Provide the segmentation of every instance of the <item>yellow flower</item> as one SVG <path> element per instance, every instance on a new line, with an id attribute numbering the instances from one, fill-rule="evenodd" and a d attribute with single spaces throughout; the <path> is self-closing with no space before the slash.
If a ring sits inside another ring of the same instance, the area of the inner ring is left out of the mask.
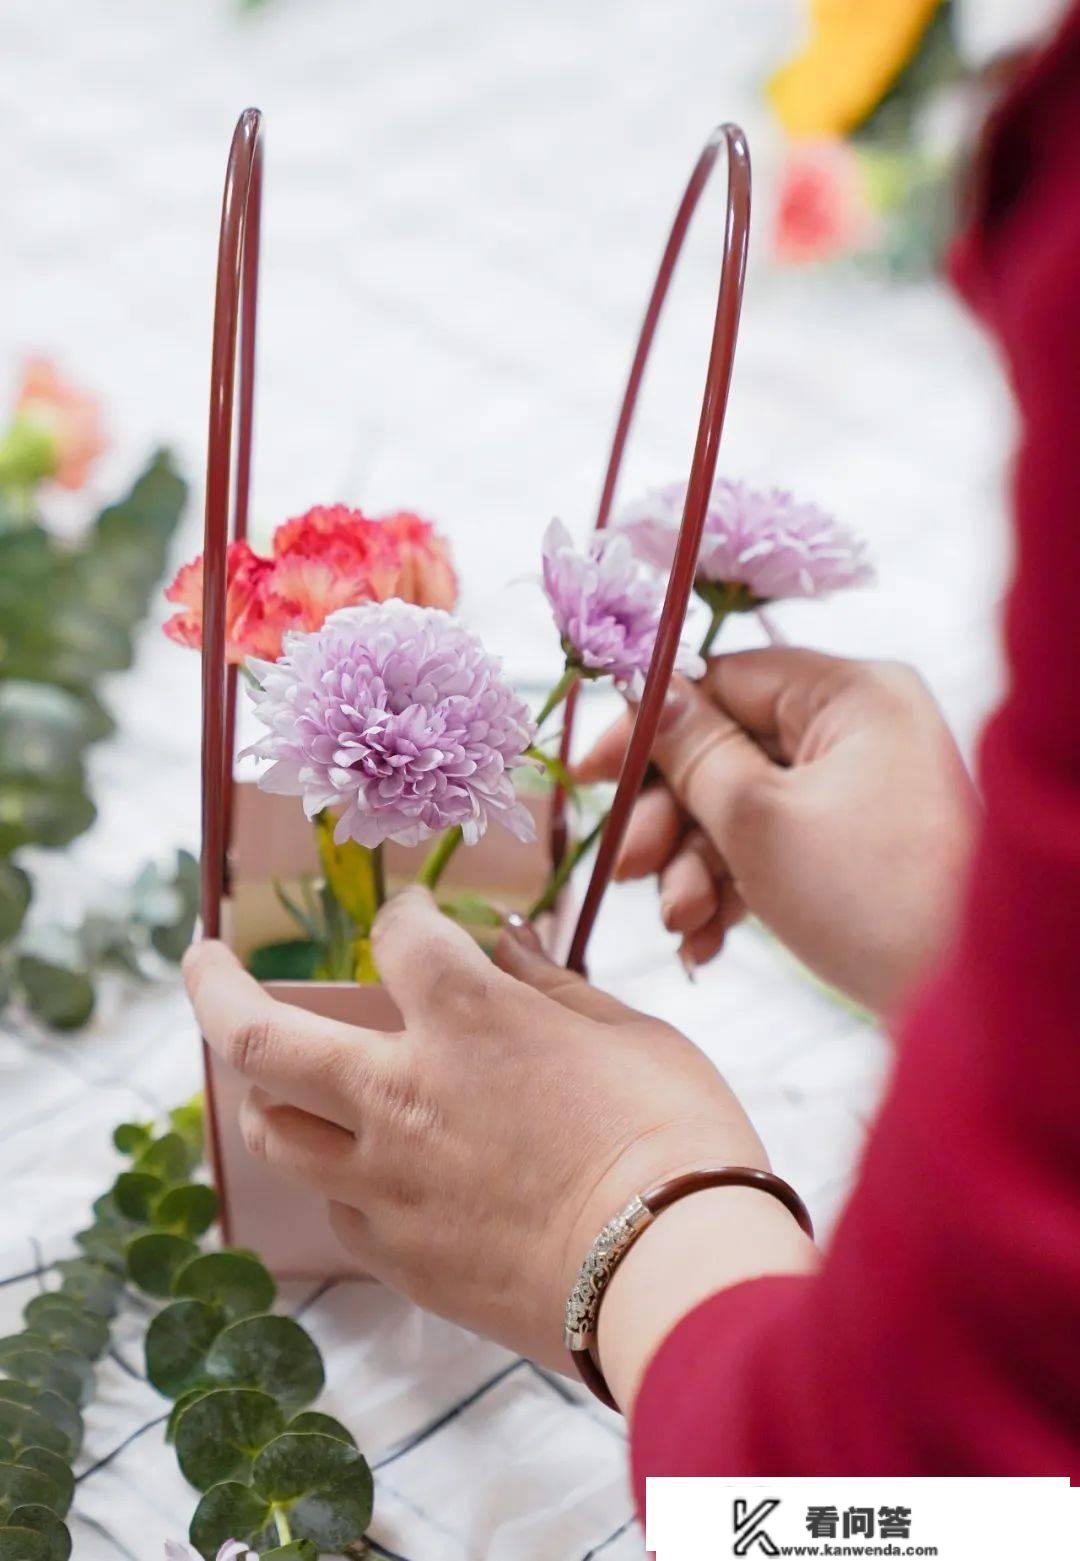
<path id="1" fill-rule="evenodd" d="M 811 0 L 812 36 L 803 52 L 772 76 L 768 90 L 770 101 L 784 128 L 793 136 L 842 136 L 855 128 L 870 114 L 917 51 L 922 38 L 942 0 Z"/>

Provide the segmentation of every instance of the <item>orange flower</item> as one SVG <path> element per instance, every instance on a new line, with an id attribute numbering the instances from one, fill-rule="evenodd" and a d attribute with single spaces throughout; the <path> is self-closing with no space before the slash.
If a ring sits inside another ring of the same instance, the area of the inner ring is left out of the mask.
<path id="1" fill-rule="evenodd" d="M 383 519 L 382 526 L 392 545 L 400 570 L 394 593 L 405 600 L 426 607 L 434 607 L 452 611 L 457 601 L 458 583 L 447 543 L 429 522 L 410 512 L 399 512 Z"/>
<path id="2" fill-rule="evenodd" d="M 309 559 L 322 559 L 335 569 L 349 573 L 364 584 L 364 594 L 353 600 L 381 600 L 394 594 L 396 566 L 385 532 L 378 522 L 367 517 L 360 510 L 338 504 L 330 506 L 314 506 L 302 515 L 284 522 L 274 533 L 273 554 L 276 559 L 297 556 Z"/>
<path id="3" fill-rule="evenodd" d="M 249 655 L 274 660 L 280 655 L 282 628 L 290 626 L 268 613 L 268 587 L 273 568 L 271 561 L 257 556 L 245 541 L 231 543 L 228 551 L 226 599 L 226 662 L 240 665 Z M 184 608 L 164 624 L 165 633 L 176 642 L 190 648 L 201 649 L 203 641 L 203 559 L 201 555 L 192 562 L 183 566 L 165 593 L 167 599 Z"/>
<path id="4" fill-rule="evenodd" d="M 856 153 L 842 141 L 822 141 L 796 144 L 790 151 L 778 195 L 773 238 L 774 255 L 785 264 L 799 264 L 833 258 L 863 246 L 873 234 L 874 218 L 866 198 Z"/>
<path id="5" fill-rule="evenodd" d="M 48 475 L 61 486 L 75 490 L 84 485 L 93 462 L 107 447 L 99 405 L 94 397 L 63 380 L 50 360 L 42 357 L 27 359 L 15 404 L 16 419 L 25 421 L 44 433 L 54 447 L 54 464 Z"/>

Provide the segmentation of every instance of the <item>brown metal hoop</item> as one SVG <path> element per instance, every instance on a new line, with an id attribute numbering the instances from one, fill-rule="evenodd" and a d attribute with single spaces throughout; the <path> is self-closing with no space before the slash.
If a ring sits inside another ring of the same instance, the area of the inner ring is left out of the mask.
<path id="1" fill-rule="evenodd" d="M 570 969 L 584 971 L 587 946 L 634 805 L 642 785 L 674 665 L 693 583 L 725 417 L 741 312 L 749 234 L 751 186 L 750 156 L 745 137 L 739 126 L 725 122 L 712 133 L 696 163 L 675 216 L 645 314 L 614 433 L 596 519 L 596 529 L 606 528 L 638 396 L 659 319 L 692 217 L 723 146 L 727 153 L 728 184 L 726 221 L 720 281 L 702 404 L 678 543 L 666 593 L 655 650 L 608 819 L 601 840 L 567 960 Z M 567 847 L 566 798 L 560 789 L 553 800 L 552 859 L 560 861 Z M 567 699 L 560 755 L 565 765 L 570 758 L 577 688 Z"/>
<path id="2" fill-rule="evenodd" d="M 213 327 L 204 540 L 202 695 L 202 821 L 201 912 L 204 937 L 215 938 L 220 934 L 221 902 L 226 889 L 228 846 L 232 806 L 236 668 L 226 666 L 226 607 L 228 542 L 246 536 L 250 488 L 262 172 L 261 114 L 251 107 L 240 115 L 230 146 L 221 213 Z M 239 415 L 234 412 L 238 336 L 240 368 Z M 237 461 L 233 480 L 232 449 L 234 417 L 237 423 Z M 230 491 L 234 494 L 230 528 Z"/>

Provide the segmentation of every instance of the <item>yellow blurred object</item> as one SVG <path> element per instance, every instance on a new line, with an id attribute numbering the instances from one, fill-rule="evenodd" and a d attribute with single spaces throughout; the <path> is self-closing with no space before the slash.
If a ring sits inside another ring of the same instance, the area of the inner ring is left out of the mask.
<path id="1" fill-rule="evenodd" d="M 811 0 L 811 37 L 803 52 L 772 76 L 768 89 L 768 97 L 782 125 L 791 135 L 801 137 L 843 136 L 855 128 L 872 112 L 915 53 L 942 0 Z"/>

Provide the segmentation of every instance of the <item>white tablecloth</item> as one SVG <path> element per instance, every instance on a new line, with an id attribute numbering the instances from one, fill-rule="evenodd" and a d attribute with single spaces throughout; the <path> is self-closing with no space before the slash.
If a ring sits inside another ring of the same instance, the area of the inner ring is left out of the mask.
<path id="1" fill-rule="evenodd" d="M 721 469 L 820 499 L 871 538 L 882 584 L 824 607 L 794 607 L 777 614 L 788 635 L 841 651 L 915 659 L 967 742 L 998 681 L 991 618 L 1002 567 L 999 491 L 1009 427 L 988 352 L 937 284 L 890 291 L 867 277 L 782 275 L 767 264 L 768 186 L 777 144 L 760 106 L 759 82 L 790 41 L 794 6 L 781 0 L 549 0 L 544 6 L 277 0 L 245 19 L 228 0 L 101 0 L 89 10 L 56 0 L 11 0 L 0 61 L 0 181 L 6 210 L 0 260 L 0 363 L 39 346 L 108 395 L 117 442 L 98 483 L 105 496 L 157 438 L 175 441 L 198 487 L 205 414 L 212 265 L 225 148 L 238 110 L 253 101 L 267 112 L 268 172 L 255 512 L 263 530 L 315 500 L 416 507 L 440 519 L 456 540 L 469 614 L 520 675 L 537 680 L 554 668 L 554 639 L 529 586 L 541 530 L 552 514 L 587 525 L 632 338 L 670 214 L 701 139 L 718 118 L 741 118 L 755 150 L 759 197 L 751 278 Z M 567 1387 L 367 1286 L 288 1294 L 327 1355 L 330 1409 L 348 1422 L 377 1469 L 376 1537 L 410 1560 L 637 1558 L 620 1424 Z M 596 980 L 685 1029 L 727 1073 L 759 1124 L 778 1170 L 797 1183 L 826 1227 L 842 1198 L 886 1065 L 882 1039 L 814 990 L 761 935 L 740 931 L 722 961 L 689 986 L 656 925 L 652 887 L 613 892 L 592 959 Z M 87 1033 L 58 1040 L 8 1018 L 0 1035 L 1 1333 L 17 1327 L 20 1308 L 117 1170 L 111 1126 L 182 1100 L 198 1082 L 194 1036 L 175 980 L 109 988 Z M 137 668 L 109 691 L 121 734 L 92 759 L 101 821 L 64 861 L 40 857 L 41 915 L 71 914 L 96 885 L 126 879 L 143 858 L 197 838 L 197 666 L 150 627 Z M 194 1503 L 159 1432 L 165 1406 L 141 1379 L 139 1307 L 130 1305 L 99 1377 L 73 1520 L 78 1561 L 160 1555 L 163 1538 L 183 1536 Z M 686 471 L 720 242 L 718 196 L 693 237 L 635 435 L 627 488 Z M 180 551 L 197 548 L 197 502 Z"/>

